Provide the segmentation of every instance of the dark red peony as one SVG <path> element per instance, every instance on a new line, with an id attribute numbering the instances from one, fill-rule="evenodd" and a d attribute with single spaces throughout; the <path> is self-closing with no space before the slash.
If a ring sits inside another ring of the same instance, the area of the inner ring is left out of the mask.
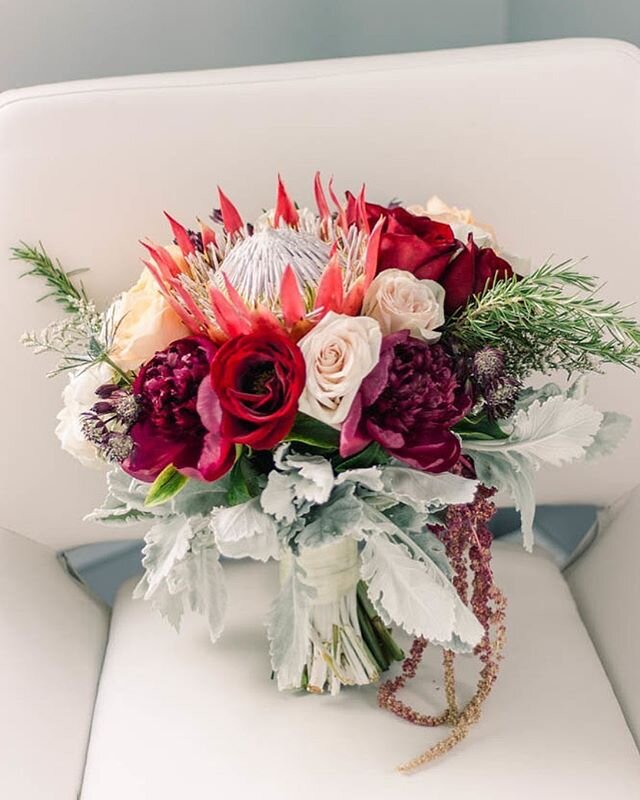
<path id="1" fill-rule="evenodd" d="M 211 385 L 207 391 L 218 398 L 222 411 L 222 433 L 225 438 L 261 450 L 271 449 L 284 438 L 292 427 L 297 410 L 299 397 L 305 384 L 305 364 L 301 351 L 290 338 L 272 327 L 266 326 L 257 332 L 232 338 L 221 346 L 211 363 Z"/>
<path id="2" fill-rule="evenodd" d="M 445 289 L 445 310 L 450 313 L 465 305 L 472 295 L 480 293 L 495 280 L 502 280 L 513 276 L 514 272 L 508 262 L 501 258 L 490 248 L 480 248 L 475 244 L 472 234 L 469 234 L 468 242 L 448 265 L 441 275 L 437 279 Z"/>
<path id="3" fill-rule="evenodd" d="M 372 229 L 381 216 L 385 219 L 380 245 L 377 272 L 391 268 L 407 270 L 417 277 L 438 280 L 459 244 L 455 239 L 453 232 L 448 224 L 435 221 L 426 216 L 416 216 L 400 206 L 390 208 L 370 203 L 365 203 L 368 224 Z M 356 200 L 351 193 L 347 193 L 347 221 L 349 225 L 358 223 L 358 214 Z"/>
<path id="4" fill-rule="evenodd" d="M 208 402 L 201 415 L 198 400 L 201 387 L 208 382 L 211 361 L 217 348 L 208 338 L 197 336 L 179 339 L 160 352 L 142 367 L 133 385 L 133 392 L 139 402 L 140 416 L 128 432 L 133 440 L 133 452 L 121 465 L 128 474 L 142 481 L 153 481 L 164 468 L 171 464 L 185 475 L 208 481 L 216 480 L 232 466 L 235 455 L 234 445 L 220 436 L 220 409 Z"/>
<path id="5" fill-rule="evenodd" d="M 446 472 L 458 461 L 461 444 L 450 428 L 464 417 L 471 405 L 471 397 L 459 383 L 453 362 L 441 345 L 431 345 L 410 336 L 409 331 L 401 331 L 383 337 L 379 363 L 364 380 L 343 425 L 341 433 L 340 454 L 345 457 L 355 454 L 374 441 L 380 444 L 389 454 L 415 468 L 432 472 Z"/>

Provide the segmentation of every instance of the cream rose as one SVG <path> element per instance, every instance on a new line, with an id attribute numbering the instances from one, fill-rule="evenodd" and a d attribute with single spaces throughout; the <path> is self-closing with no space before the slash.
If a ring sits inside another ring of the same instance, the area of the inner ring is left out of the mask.
<path id="1" fill-rule="evenodd" d="M 304 357 L 306 366 L 306 384 L 299 401 L 299 410 L 333 427 L 338 427 L 347 416 L 362 381 L 378 362 L 382 336 L 379 325 L 374 319 L 364 316 L 353 317 L 329 312 L 318 325 L 300 340 L 299 345 Z"/>
<path id="2" fill-rule="evenodd" d="M 364 297 L 362 313 L 375 319 L 379 324 L 383 335 L 406 329 L 414 336 L 429 342 L 435 342 L 441 337 L 437 329 L 445 322 L 444 311 L 445 290 L 439 283 L 428 279 L 419 279 L 405 270 L 389 269 L 380 273 L 370 285 Z"/>
<path id="3" fill-rule="evenodd" d="M 411 212 L 420 216 L 427 216 L 436 221 L 449 224 L 456 238 L 463 242 L 467 241 L 469 233 L 473 234 L 474 240 L 479 247 L 497 247 L 497 240 L 493 227 L 477 222 L 469 209 L 460 209 L 454 206 L 449 206 L 437 196 L 433 196 L 427 202 L 426 206 L 413 206 L 409 208 Z"/>
<path id="4" fill-rule="evenodd" d="M 190 332 L 164 298 L 150 272 L 146 268 L 135 285 L 115 300 L 109 312 L 117 325 L 113 348 L 110 354 L 113 361 L 123 370 L 135 370 L 154 355 L 158 351 L 163 349 L 175 340 L 188 336 Z"/>
<path id="5" fill-rule="evenodd" d="M 62 394 L 63 402 L 63 407 L 57 416 L 58 422 L 55 432 L 61 444 L 62 449 L 80 461 L 83 466 L 96 468 L 105 464 L 99 457 L 96 448 L 84 438 L 81 428 L 81 414 L 89 410 L 98 400 L 95 394 L 96 389 L 100 386 L 113 381 L 113 371 L 107 364 L 99 363 L 87 369 L 71 374 L 69 381 Z"/>

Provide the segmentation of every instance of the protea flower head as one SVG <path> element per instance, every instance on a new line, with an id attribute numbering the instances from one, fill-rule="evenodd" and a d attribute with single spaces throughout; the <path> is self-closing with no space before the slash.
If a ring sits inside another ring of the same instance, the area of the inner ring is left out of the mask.
<path id="1" fill-rule="evenodd" d="M 330 310 L 340 313 L 359 314 L 364 293 L 375 274 L 381 226 L 371 226 L 364 211 L 348 224 L 345 207 L 338 202 L 330 181 L 329 194 L 337 211 L 331 213 L 320 179 L 317 174 L 314 185 L 317 213 L 297 208 L 289 196 L 282 180 L 278 178 L 276 205 L 253 225 L 247 224 L 229 198 L 219 189 L 220 208 L 212 214 L 217 230 L 201 222 L 199 233 L 191 232 L 167 214 L 176 244 L 167 248 L 143 241 L 151 258 L 146 262 L 167 301 L 194 334 L 204 334 L 214 341 L 254 330 L 257 323 L 284 326 L 297 339 Z M 359 208 L 364 209 L 364 189 L 358 199 Z"/>

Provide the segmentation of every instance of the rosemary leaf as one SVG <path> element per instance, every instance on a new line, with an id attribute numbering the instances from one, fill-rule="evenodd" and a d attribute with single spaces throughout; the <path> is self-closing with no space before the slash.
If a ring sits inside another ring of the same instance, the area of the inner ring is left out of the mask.
<path id="1" fill-rule="evenodd" d="M 68 273 L 56 259 L 55 263 L 49 256 L 41 242 L 34 247 L 21 242 L 20 246 L 12 248 L 12 258 L 29 264 L 31 268 L 19 277 L 34 276 L 42 279 L 50 291 L 40 299 L 52 298 L 63 307 L 65 311 L 71 314 L 76 313 L 79 305 L 88 304 L 88 299 L 81 282 L 79 286 L 74 285 L 72 277 L 86 270 L 74 270 Z"/>
<path id="2" fill-rule="evenodd" d="M 626 307 L 618 302 L 607 302 L 598 296 L 599 288 L 594 278 L 580 273 L 572 260 L 555 265 L 548 262 L 528 276 L 496 281 L 451 317 L 447 324 L 447 334 L 463 352 L 472 352 L 486 345 L 498 347 L 505 351 L 511 371 L 520 378 L 534 371 L 563 369 L 570 373 L 577 371 L 599 371 L 603 363 L 617 363 L 632 368 L 640 366 L 640 324 L 625 313 Z"/>

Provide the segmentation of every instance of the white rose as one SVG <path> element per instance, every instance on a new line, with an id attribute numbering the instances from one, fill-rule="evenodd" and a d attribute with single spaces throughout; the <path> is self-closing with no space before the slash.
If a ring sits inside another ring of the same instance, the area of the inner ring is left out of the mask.
<path id="1" fill-rule="evenodd" d="M 302 338 L 298 344 L 304 356 L 306 367 L 306 384 L 299 401 L 299 410 L 331 426 L 338 427 L 346 418 L 363 379 L 378 362 L 382 336 L 378 323 L 373 318 L 362 316 L 355 317 L 328 312 L 318 325 Z"/>
<path id="2" fill-rule="evenodd" d="M 435 342 L 441 337 L 437 330 L 445 322 L 444 312 L 445 290 L 439 283 L 428 279 L 419 279 L 407 271 L 395 269 L 388 269 L 380 273 L 370 285 L 364 296 L 362 313 L 377 320 L 384 335 L 402 330 L 408 330 L 415 336 L 429 342 Z"/>
<path id="3" fill-rule="evenodd" d="M 155 280 L 146 268 L 134 286 L 115 300 L 109 312 L 117 326 L 113 347 L 110 355 L 114 362 L 123 370 L 135 370 L 152 357 L 156 352 L 165 348 L 172 342 L 189 335 L 189 330 L 169 305 L 160 291 Z"/>
<path id="4" fill-rule="evenodd" d="M 104 464 L 98 455 L 95 447 L 84 438 L 81 428 L 81 414 L 89 410 L 98 400 L 95 394 L 95 390 L 102 385 L 113 381 L 113 371 L 108 365 L 101 363 L 82 371 L 72 373 L 68 383 L 62 393 L 63 407 L 57 416 L 58 422 L 55 432 L 61 443 L 62 448 L 81 462 L 83 466 L 96 468 Z"/>

